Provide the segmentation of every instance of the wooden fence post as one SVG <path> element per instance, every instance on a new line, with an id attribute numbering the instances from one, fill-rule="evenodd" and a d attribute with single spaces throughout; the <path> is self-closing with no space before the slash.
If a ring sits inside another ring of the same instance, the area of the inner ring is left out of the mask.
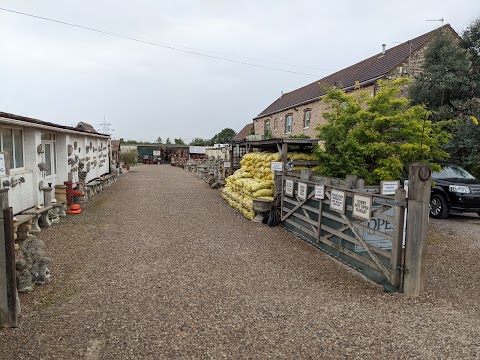
<path id="1" fill-rule="evenodd" d="M 18 315 L 20 310 L 16 282 L 15 255 L 13 237 L 13 212 L 8 203 L 8 188 L 2 188 L 0 191 L 0 276 L 0 326 L 5 327 L 17 327 Z"/>
<path id="2" fill-rule="evenodd" d="M 425 258 L 429 211 L 429 202 L 431 190 L 431 169 L 427 166 L 420 164 L 412 164 L 409 169 L 408 202 L 407 227 L 405 253 L 405 266 L 403 291 L 406 296 L 417 297 L 424 293 Z"/>
<path id="3" fill-rule="evenodd" d="M 400 287 L 401 283 L 401 275 L 402 255 L 404 232 L 404 221 L 405 211 L 404 207 L 400 206 L 395 206 L 395 212 L 394 219 L 395 229 L 393 233 L 392 247 L 391 258 L 391 278 L 390 280 L 391 284 L 398 288 Z M 406 191 L 402 188 L 397 188 L 395 195 L 395 200 L 400 203 L 406 202 Z"/>
<path id="4" fill-rule="evenodd" d="M 300 179 L 303 180 L 309 181 L 312 175 L 312 170 L 303 169 L 301 170 Z"/>

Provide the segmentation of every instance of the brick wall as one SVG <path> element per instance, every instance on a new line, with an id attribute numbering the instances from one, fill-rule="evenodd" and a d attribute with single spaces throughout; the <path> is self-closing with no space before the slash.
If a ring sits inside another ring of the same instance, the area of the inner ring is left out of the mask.
<path id="1" fill-rule="evenodd" d="M 270 121 L 270 129 L 271 137 L 275 138 L 279 138 L 299 135 L 304 134 L 312 138 L 316 138 L 316 133 L 315 128 L 319 125 L 325 124 L 325 120 L 322 115 L 324 112 L 328 111 L 328 106 L 320 100 L 304 105 L 300 106 L 268 116 L 254 120 L 255 135 L 264 134 L 265 122 Z M 285 126 L 286 118 L 290 113 L 293 117 L 292 128 L 292 133 L 285 133 Z M 310 110 L 310 124 L 308 128 L 304 128 L 304 115 L 306 110 Z M 374 86 L 372 85 L 355 91 L 367 91 L 373 94 Z M 276 118 L 278 121 L 278 129 L 274 130 L 274 124 Z"/>

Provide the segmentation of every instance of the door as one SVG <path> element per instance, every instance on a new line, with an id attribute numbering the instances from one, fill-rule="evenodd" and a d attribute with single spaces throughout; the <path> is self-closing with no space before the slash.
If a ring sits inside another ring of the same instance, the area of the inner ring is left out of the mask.
<path id="1" fill-rule="evenodd" d="M 42 134 L 42 143 L 43 153 L 42 160 L 46 165 L 47 169 L 43 172 L 44 182 L 44 186 L 49 186 L 50 183 L 52 186 L 56 185 L 56 176 L 57 172 L 56 165 L 56 152 L 55 135 L 51 134 Z"/>

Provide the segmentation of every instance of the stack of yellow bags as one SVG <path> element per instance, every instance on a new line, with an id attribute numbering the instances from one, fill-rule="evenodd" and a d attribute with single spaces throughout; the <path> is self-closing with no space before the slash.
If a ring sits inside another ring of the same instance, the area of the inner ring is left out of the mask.
<path id="1" fill-rule="evenodd" d="M 256 215 L 253 209 L 253 199 L 258 198 L 273 201 L 274 183 L 274 172 L 270 169 L 272 161 L 280 161 L 282 156 L 278 153 L 266 152 L 255 152 L 244 155 L 240 163 L 242 167 L 226 179 L 226 185 L 222 191 L 222 197 L 233 207 L 239 210 L 249 219 L 253 219 Z M 288 160 L 299 161 L 312 160 L 316 159 L 313 154 L 309 154 L 293 152 L 288 154 Z M 294 166 L 294 170 L 300 170 L 307 167 Z"/>
<path id="2" fill-rule="evenodd" d="M 222 192 L 223 198 L 233 207 L 241 211 L 247 218 L 252 219 L 256 216 L 253 208 L 253 199 L 258 198 L 273 201 L 273 196 L 274 172 L 270 170 L 271 161 L 280 161 L 280 154 L 268 152 L 256 152 L 245 154 L 240 162 L 241 168 L 226 179 L 226 185 Z"/>

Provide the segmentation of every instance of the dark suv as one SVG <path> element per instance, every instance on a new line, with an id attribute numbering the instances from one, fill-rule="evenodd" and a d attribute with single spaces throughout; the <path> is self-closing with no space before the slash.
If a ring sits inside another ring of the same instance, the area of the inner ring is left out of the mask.
<path id="1" fill-rule="evenodd" d="M 439 164 L 443 167 L 441 171 L 432 173 L 432 191 L 430 201 L 430 215 L 434 218 L 447 218 L 450 212 L 476 212 L 480 217 L 480 181 L 464 169 L 457 165 L 451 164 Z"/>

